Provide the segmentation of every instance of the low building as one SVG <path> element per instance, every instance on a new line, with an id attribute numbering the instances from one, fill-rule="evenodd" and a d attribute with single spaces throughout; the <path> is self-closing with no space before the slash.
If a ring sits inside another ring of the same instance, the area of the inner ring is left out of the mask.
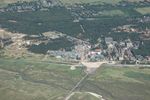
<path id="1" fill-rule="evenodd" d="M 3 48 L 4 46 L 9 44 L 13 42 L 12 41 L 10 35 L 9 35 L 5 33 L 0 33 L 0 48 Z"/>
<path id="2" fill-rule="evenodd" d="M 106 36 L 105 41 L 107 45 L 111 43 L 113 43 L 113 38 L 111 37 L 107 37 Z"/>

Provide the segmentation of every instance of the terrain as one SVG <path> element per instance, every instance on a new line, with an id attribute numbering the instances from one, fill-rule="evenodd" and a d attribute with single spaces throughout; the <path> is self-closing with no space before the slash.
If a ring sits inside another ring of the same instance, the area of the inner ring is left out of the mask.
<path id="1" fill-rule="evenodd" d="M 32 100 L 63 100 L 63 99 L 81 78 L 85 75 L 84 71 L 82 67 L 80 69 L 80 67 L 75 70 L 70 70 L 70 65 L 66 64 L 51 63 L 50 61 L 44 61 L 44 62 L 37 60 L 31 59 L 31 57 L 29 58 L 14 59 L 6 58 L 0 58 L 0 95 L 1 99 L 10 100 L 14 99 L 17 100 L 27 100 L 25 99 Z M 146 69 L 141 69 L 137 67 L 108 67 L 104 65 L 105 66 L 102 66 L 97 70 L 95 74 L 91 75 L 84 80 L 75 91 L 75 92 L 79 92 L 80 90 L 80 93 L 75 95 L 76 96 L 72 96 L 69 100 L 97 100 L 97 98 L 96 97 L 89 94 L 86 94 L 86 92 L 90 92 L 99 95 L 103 96 L 104 99 L 109 100 L 132 100 L 149 100 L 150 92 L 150 75 L 149 73 L 150 69 L 144 68 Z"/>
<path id="2" fill-rule="evenodd" d="M 149 66 L 150 62 L 150 4 L 149 0 L 0 0 L 0 100 L 149 100 L 150 96 L 150 67 L 143 67 L 142 64 Z M 131 51 L 133 59 L 126 59 L 126 54 L 123 61 L 118 61 L 113 51 L 113 47 L 123 51 Z M 119 66 L 112 64 L 103 64 L 103 62 L 107 62 L 111 63 L 113 62 L 119 62 Z M 128 66 L 124 65 L 130 61 L 132 65 Z M 115 59 L 110 60 L 112 54 Z M 89 56 L 95 53 L 96 57 Z M 113 39 L 109 44 L 107 40 L 110 40 Z M 91 59 L 85 59 L 89 57 Z"/>

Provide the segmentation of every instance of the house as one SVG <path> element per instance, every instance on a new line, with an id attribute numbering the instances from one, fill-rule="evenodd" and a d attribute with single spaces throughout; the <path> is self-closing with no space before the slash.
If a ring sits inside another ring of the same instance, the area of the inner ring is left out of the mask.
<path id="1" fill-rule="evenodd" d="M 146 56 L 147 61 L 150 61 L 150 56 Z"/>
<path id="2" fill-rule="evenodd" d="M 12 41 L 10 35 L 7 34 L 2 32 L 1 34 L 0 32 L 0 48 L 3 48 L 4 46 L 9 44 L 13 42 Z"/>
<path id="3" fill-rule="evenodd" d="M 132 42 L 127 42 L 126 44 L 128 48 L 132 48 L 133 46 Z"/>
<path id="4" fill-rule="evenodd" d="M 113 43 L 113 38 L 111 37 L 107 37 L 106 36 L 105 41 L 107 45 Z"/>
<path id="5" fill-rule="evenodd" d="M 126 43 L 122 41 L 122 42 L 119 43 L 121 47 L 125 47 L 126 45 Z"/>
<path id="6" fill-rule="evenodd" d="M 127 48 L 132 48 L 133 46 L 133 44 L 131 40 L 130 39 L 126 39 L 128 40 L 125 40 Z"/>

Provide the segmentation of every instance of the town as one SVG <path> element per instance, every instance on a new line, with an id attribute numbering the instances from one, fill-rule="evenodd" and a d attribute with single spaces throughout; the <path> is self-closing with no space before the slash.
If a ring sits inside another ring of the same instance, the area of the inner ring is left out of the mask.
<path id="1" fill-rule="evenodd" d="M 4 34 L 1 34 L 1 48 L 4 48 L 5 46 L 10 49 L 15 49 L 17 54 L 20 51 L 22 51 L 22 53 L 25 53 L 24 50 L 29 50 L 29 48 L 33 46 L 33 45 L 38 47 L 39 45 L 44 43 L 44 45 L 48 44 L 49 42 L 57 39 L 63 38 L 73 43 L 73 45 L 69 47 L 65 48 L 61 48 L 56 50 L 52 50 L 48 49 L 44 52 L 42 52 L 46 55 L 52 56 L 57 58 L 60 59 L 68 60 L 72 61 L 83 60 L 95 62 L 98 61 L 115 61 L 122 64 L 149 64 L 150 62 L 150 56 L 146 55 L 146 56 L 134 54 L 134 50 L 136 50 L 140 48 L 143 44 L 142 41 L 132 41 L 131 39 L 127 39 L 123 41 L 116 41 L 111 37 L 102 37 L 98 38 L 98 40 L 96 44 L 92 44 L 87 41 L 82 41 L 84 40 L 79 39 L 57 32 L 53 32 L 45 33 L 41 36 L 36 35 L 30 36 L 18 34 L 6 34 L 4 30 L 2 30 L 0 31 Z M 16 55 L 13 51 L 14 56 L 16 56 Z"/>
<path id="2" fill-rule="evenodd" d="M 0 27 L 1 28 L 0 45 L 1 48 L 5 48 L 14 53 L 10 53 L 15 56 L 20 53 L 22 55 L 28 52 L 33 53 L 37 53 L 55 57 L 59 59 L 74 61 L 84 60 L 89 61 L 115 61 L 122 64 L 150 64 L 150 59 L 149 50 L 150 30 L 148 25 L 150 21 L 149 15 L 142 16 L 138 14 L 135 18 L 131 13 L 130 17 L 125 18 L 123 22 L 120 22 L 122 19 L 118 22 L 119 24 L 114 25 L 113 18 L 107 25 L 111 27 L 104 28 L 106 21 L 102 22 L 103 24 L 98 27 L 99 25 L 95 24 L 90 25 L 88 22 L 93 21 L 93 23 L 98 20 L 100 20 L 97 16 L 104 17 L 110 15 L 107 13 L 111 13 L 110 17 L 111 16 L 117 16 L 119 18 L 125 14 L 119 10 L 110 10 L 113 9 L 124 9 L 124 7 L 128 7 L 127 11 L 136 7 L 145 7 L 149 6 L 149 0 L 140 1 L 140 3 L 126 1 L 122 1 L 115 5 L 108 4 L 98 5 L 84 4 L 80 4 L 70 5 L 64 6 L 62 2 L 58 0 L 36 0 L 38 1 L 26 2 L 27 1 L 13 3 L 8 5 L 8 6 L 0 9 L 0 12 L 4 13 L 7 12 L 16 12 L 20 13 L 29 12 L 48 11 L 51 9 L 56 10 L 65 9 L 66 13 L 70 12 L 72 24 L 77 24 L 79 28 L 77 32 L 80 32 L 75 37 L 67 33 L 61 32 L 56 30 L 54 31 L 48 31 L 41 33 L 31 35 L 19 33 L 19 32 L 15 33 L 7 32 L 3 27 L 3 23 Z M 9 18 L 8 23 L 14 24 L 18 21 Z M 37 26 L 40 27 L 44 24 L 42 21 L 40 22 L 37 21 Z M 100 28 L 100 31 L 95 31 L 95 28 Z M 142 23 L 143 27 L 140 27 Z M 106 9 L 108 10 L 103 10 Z M 106 11 L 109 10 L 111 11 Z"/>

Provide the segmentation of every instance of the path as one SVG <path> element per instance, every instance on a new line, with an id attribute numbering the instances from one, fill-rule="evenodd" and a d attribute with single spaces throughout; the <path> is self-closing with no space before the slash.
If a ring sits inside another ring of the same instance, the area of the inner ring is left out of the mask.
<path id="1" fill-rule="evenodd" d="M 92 74 L 93 73 L 98 69 L 101 65 L 109 63 L 107 61 L 103 61 L 101 62 L 82 62 L 80 63 L 86 67 L 86 73 Z"/>
<path id="2" fill-rule="evenodd" d="M 69 98 L 68 99 L 68 100 L 74 95 L 77 93 L 78 94 L 86 93 L 91 95 L 101 100 L 105 100 L 101 95 L 91 92 L 72 92 Z"/>
<path id="3" fill-rule="evenodd" d="M 64 100 L 69 100 L 69 99 L 72 95 L 72 94 L 77 87 L 79 87 L 80 84 L 87 78 L 89 74 L 87 73 L 77 84 L 73 87 Z"/>
<path id="4" fill-rule="evenodd" d="M 102 61 L 104 62 L 82 62 L 80 63 L 86 67 L 86 75 L 73 87 L 65 98 L 64 100 L 69 100 L 69 99 L 72 95 L 76 88 L 78 88 L 81 83 L 89 76 L 87 75 L 94 73 L 98 67 L 99 68 L 102 64 L 109 63 L 106 61 Z"/>

